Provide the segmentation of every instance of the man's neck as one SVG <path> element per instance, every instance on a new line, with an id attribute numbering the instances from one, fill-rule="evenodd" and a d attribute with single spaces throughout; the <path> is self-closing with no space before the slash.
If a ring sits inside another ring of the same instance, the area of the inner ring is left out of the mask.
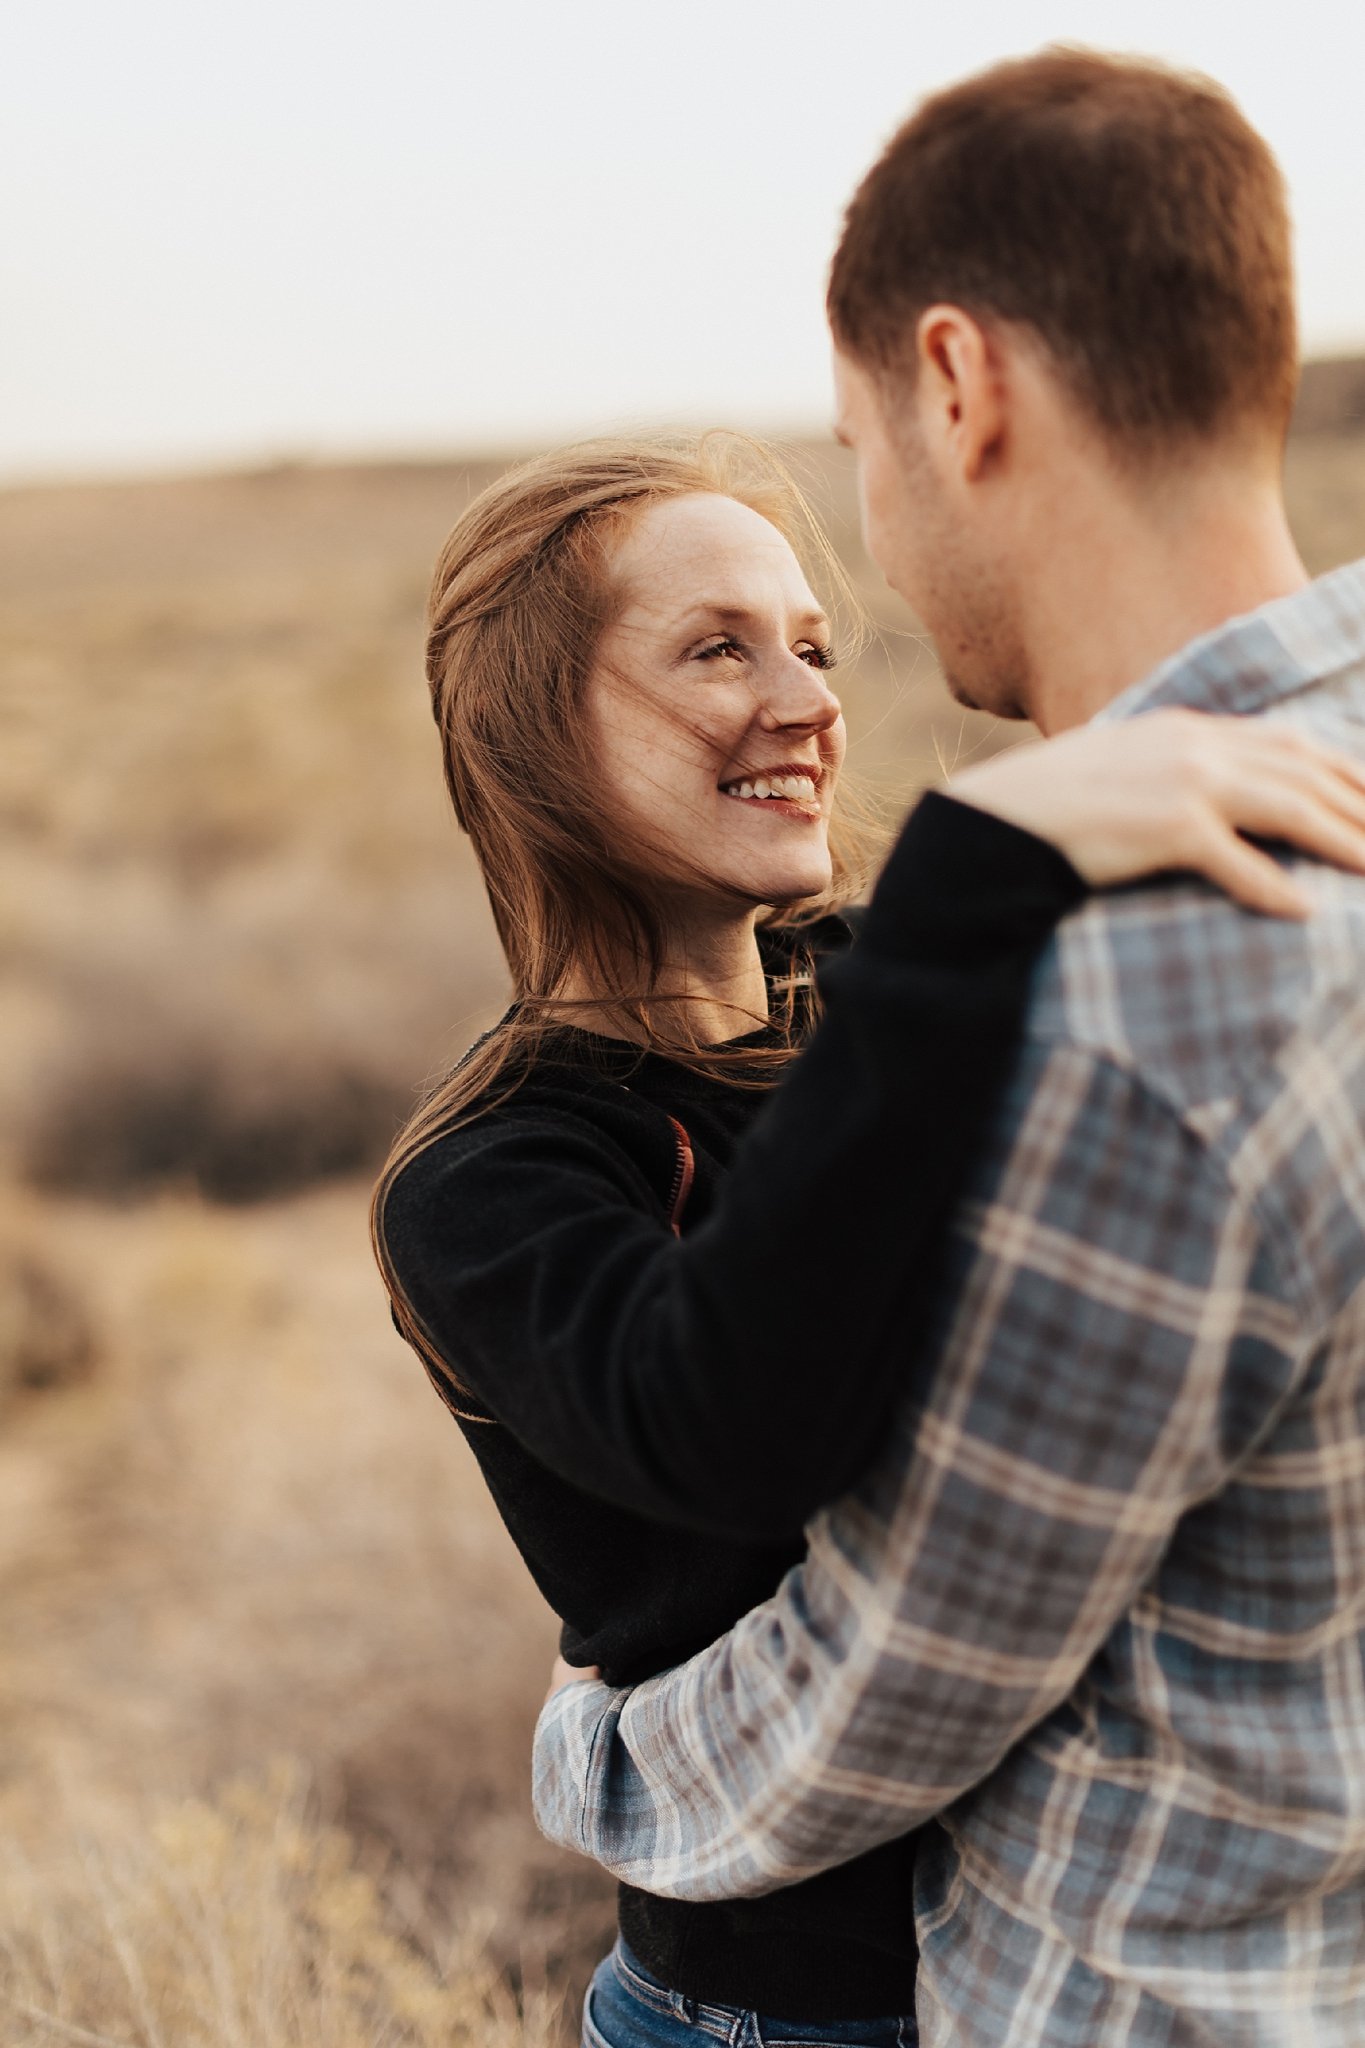
<path id="1" fill-rule="evenodd" d="M 1029 709 L 1043 733 L 1051 735 L 1084 722 L 1196 638 L 1301 586 L 1309 580 L 1288 527 L 1277 477 L 1229 468 L 1225 471 L 1172 474 L 1116 489 L 1105 475 L 1082 479 L 1078 490 L 1066 494 L 1022 583 L 1021 603 L 1033 682 Z"/>

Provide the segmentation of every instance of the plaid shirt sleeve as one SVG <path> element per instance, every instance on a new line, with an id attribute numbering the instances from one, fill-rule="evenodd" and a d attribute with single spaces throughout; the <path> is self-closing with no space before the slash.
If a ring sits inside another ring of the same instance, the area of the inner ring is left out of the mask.
<path id="1" fill-rule="evenodd" d="M 627 1691 L 581 1681 L 555 1694 L 540 1717 L 535 1758 L 536 1813 L 545 1832 L 653 1893 L 700 1900 L 765 1892 L 849 1858 L 931 1817 L 972 1787 L 1064 1699 L 1154 1573 L 1180 1516 L 1214 1491 L 1269 1427 L 1304 1372 L 1311 1349 L 1285 1243 L 1250 1178 L 1149 1085 L 1114 1060 L 1071 1043 L 1031 1043 L 957 1232 L 940 1346 L 926 1394 L 907 1401 L 881 1460 L 857 1490 L 811 1524 L 808 1556 L 770 1599 L 691 1663 Z"/>

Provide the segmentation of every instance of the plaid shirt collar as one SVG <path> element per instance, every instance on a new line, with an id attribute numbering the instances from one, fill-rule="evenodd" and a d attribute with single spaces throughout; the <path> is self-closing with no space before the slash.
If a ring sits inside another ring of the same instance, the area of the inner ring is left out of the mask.
<path id="1" fill-rule="evenodd" d="M 1365 562 L 1365 557 L 1312 581 L 1303 588 L 1215 628 L 1191 642 L 1103 708 L 1093 723 L 1119 721 L 1167 706 L 1183 706 L 1221 715 L 1244 716 L 1259 714 L 1365 660 Z"/>

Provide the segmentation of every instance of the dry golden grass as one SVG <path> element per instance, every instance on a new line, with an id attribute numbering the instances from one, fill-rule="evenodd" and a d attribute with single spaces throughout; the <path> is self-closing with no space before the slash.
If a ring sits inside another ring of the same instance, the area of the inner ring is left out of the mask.
<path id="1" fill-rule="evenodd" d="M 365 1243 L 365 1167 L 422 1075 L 449 1057 L 500 998 L 500 965 L 468 858 L 447 821 L 421 683 L 420 616 L 428 566 L 446 526 L 488 472 L 430 464 L 0 494 L 0 1623 L 0 2041 L 22 2048 L 69 2042 L 156 2048 L 548 2043 L 608 1933 L 608 1886 L 535 1836 L 526 1796 L 527 1745 L 554 1633 L 483 1493 L 471 1458 L 388 1323 Z M 949 706 L 920 637 L 882 594 L 858 546 L 848 462 L 831 447 L 798 451 L 883 636 L 842 686 L 863 771 L 902 796 L 951 759 L 1012 737 Z M 1290 450 L 1294 521 L 1314 569 L 1365 551 L 1365 431 L 1319 423 Z"/>
<path id="2" fill-rule="evenodd" d="M 364 1238 L 365 1186 L 348 1183 L 291 1201 L 223 1211 L 181 1195 L 144 1207 L 25 1203 L 22 1225 L 85 1302 L 103 1346 L 94 1377 L 11 1399 L 0 1444 L 0 1837 L 10 1845 L 0 1910 L 0 1998 L 135 2043 L 428 2042 L 489 2003 L 488 2039 L 515 2039 L 510 1984 L 529 1996 L 528 2041 L 541 2038 L 549 2006 L 606 1941 L 607 1885 L 535 1836 L 525 1794 L 530 1732 L 555 1639 L 459 1439 L 386 1321 Z M 354 1913 L 330 1977 L 308 1959 Z M 355 2012 L 333 2030 L 285 2021 L 306 1991 L 305 2014 Z M 276 2000 L 277 2031 L 231 2018 Z"/>
<path id="3" fill-rule="evenodd" d="M 35 1863 L 16 1846 L 0 1864 L 0 2005 L 10 2048 L 69 2042 L 105 2048 L 136 2041 L 152 2048 L 261 2048 L 264 2043 L 316 2043 L 335 2048 L 527 2048 L 553 2039 L 554 2001 L 533 1994 L 517 2000 L 474 1931 L 431 1950 L 401 1925 L 373 1876 L 360 1867 L 349 1836 L 313 1820 L 298 1772 L 282 1767 L 223 1787 L 214 1798 L 157 1802 L 146 1814 L 109 1810 L 72 1817 L 69 1854 Z"/>

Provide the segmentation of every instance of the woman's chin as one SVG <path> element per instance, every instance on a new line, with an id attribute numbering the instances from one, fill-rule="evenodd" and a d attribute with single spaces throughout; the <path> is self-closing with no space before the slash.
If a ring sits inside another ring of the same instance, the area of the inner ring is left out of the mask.
<path id="1" fill-rule="evenodd" d="M 826 867 L 795 874 L 789 871 L 768 877 L 764 883 L 754 882 L 746 890 L 753 900 L 775 909 L 795 908 L 825 893 L 832 883 L 832 869 Z"/>
<path id="2" fill-rule="evenodd" d="M 818 860 L 754 865 L 739 863 L 724 867 L 717 866 L 704 876 L 694 873 L 686 878 L 682 893 L 691 900 L 694 910 L 707 903 L 719 911 L 745 905 L 755 908 L 791 909 L 827 893 L 833 881 L 832 863 Z"/>

